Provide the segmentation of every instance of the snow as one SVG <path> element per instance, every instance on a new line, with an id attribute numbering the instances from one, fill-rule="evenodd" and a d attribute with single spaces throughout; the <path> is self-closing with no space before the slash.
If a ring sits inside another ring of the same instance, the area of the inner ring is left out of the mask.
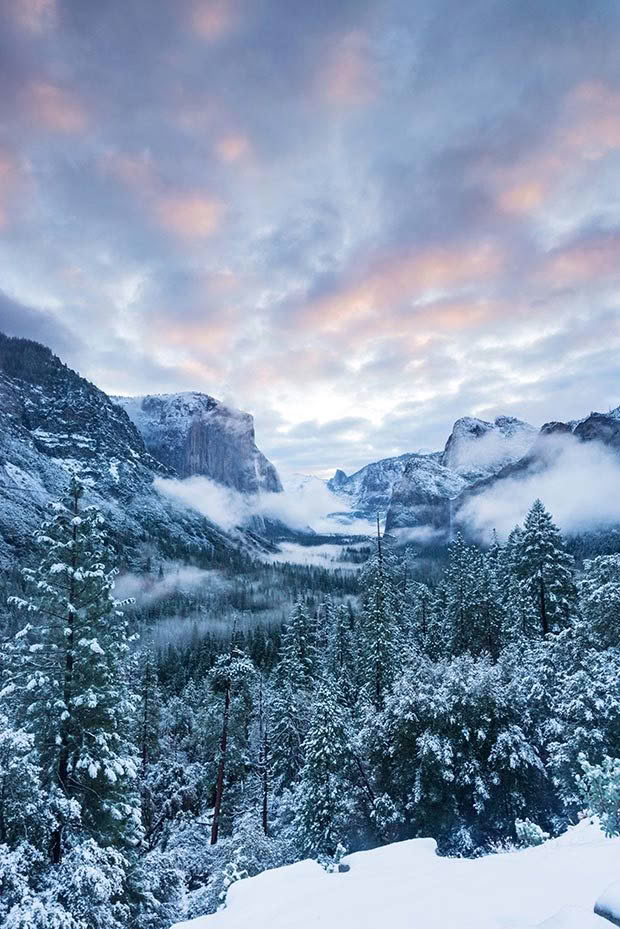
<path id="1" fill-rule="evenodd" d="M 616 881 L 604 890 L 604 891 L 599 897 L 596 903 L 596 912 L 605 917 L 613 923 L 620 926 L 620 881 Z"/>
<path id="2" fill-rule="evenodd" d="M 620 874 L 620 839 L 606 839 L 595 821 L 585 820 L 559 838 L 530 849 L 472 859 L 443 858 L 436 855 L 436 843 L 430 839 L 411 840 L 348 856 L 344 861 L 351 869 L 345 873 L 327 874 L 316 862 L 304 861 L 233 884 L 228 893 L 226 908 L 215 914 L 175 925 L 175 929 L 322 929 L 457 929 L 601 929 L 610 924 L 592 912 L 597 895 Z"/>

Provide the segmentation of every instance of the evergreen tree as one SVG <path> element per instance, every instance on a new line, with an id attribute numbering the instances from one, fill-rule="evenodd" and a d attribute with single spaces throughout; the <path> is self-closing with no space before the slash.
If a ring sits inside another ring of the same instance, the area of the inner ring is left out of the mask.
<path id="1" fill-rule="evenodd" d="M 543 635 L 567 625 L 575 599 L 575 590 L 572 573 L 573 558 L 567 553 L 560 531 L 538 498 L 526 516 L 517 554 L 516 568 L 522 587 L 539 630 Z"/>
<path id="2" fill-rule="evenodd" d="M 584 573 L 579 583 L 580 617 L 578 624 L 581 634 L 589 644 L 599 648 L 616 647 L 620 645 L 620 554 L 611 554 L 584 561 Z"/>
<path id="3" fill-rule="evenodd" d="M 295 687 L 306 689 L 311 688 L 317 664 L 316 643 L 316 631 L 301 597 L 297 602 L 282 636 L 281 653 L 281 661 L 285 675 Z"/>
<path id="4" fill-rule="evenodd" d="M 304 743 L 304 763 L 296 790 L 297 810 L 295 824 L 299 843 L 303 853 L 331 857 L 335 855 L 343 833 L 348 806 L 347 787 L 343 773 L 348 754 L 347 750 L 348 736 L 344 716 L 332 683 L 328 678 L 322 678 L 315 696 L 313 714 L 309 731 Z"/>
<path id="5" fill-rule="evenodd" d="M 52 515 L 36 536 L 42 552 L 38 568 L 24 572 L 33 593 L 29 599 L 13 598 L 18 606 L 28 611 L 31 620 L 8 646 L 10 664 L 6 669 L 18 716 L 24 728 L 32 735 L 41 760 L 43 789 L 57 791 L 73 805 L 73 821 L 66 818 L 53 832 L 51 858 L 57 864 L 75 841 L 78 830 L 102 844 L 134 845 L 139 831 L 139 805 L 136 781 L 138 762 L 130 736 L 130 723 L 136 706 L 127 681 L 126 664 L 129 637 L 126 620 L 112 594 L 115 574 L 100 512 L 93 507 L 81 508 L 82 486 L 73 478 L 67 500 L 52 507 Z"/>
<path id="6" fill-rule="evenodd" d="M 377 707 L 381 705 L 403 656 L 403 643 L 399 635 L 399 626 L 396 619 L 397 607 L 397 597 L 394 580 L 396 570 L 395 559 L 378 537 L 376 550 L 364 567 L 361 574 L 362 606 L 360 621 L 360 669 L 362 681 L 367 687 L 370 698 Z"/>

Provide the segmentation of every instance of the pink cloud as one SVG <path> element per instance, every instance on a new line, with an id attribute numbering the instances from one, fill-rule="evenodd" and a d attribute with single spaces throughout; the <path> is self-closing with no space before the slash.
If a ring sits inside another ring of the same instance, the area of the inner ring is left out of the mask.
<path id="1" fill-rule="evenodd" d="M 335 294 L 307 305 L 300 318 L 309 325 L 316 325 L 327 331 L 341 331 L 352 321 L 377 316 L 399 303 L 408 300 L 414 301 L 435 290 L 450 290 L 470 283 L 487 281 L 500 271 L 504 263 L 504 254 L 494 243 L 484 243 L 479 245 L 460 248 L 435 248 L 414 252 L 387 260 L 378 268 L 359 281 L 343 287 Z"/>
<path id="2" fill-rule="evenodd" d="M 57 15 L 56 0 L 12 0 L 11 7 L 15 21 L 20 27 L 32 33 L 40 33 L 52 28 L 55 24 Z"/>
<path id="3" fill-rule="evenodd" d="M 247 157 L 250 152 L 250 144 L 248 138 L 244 135 L 240 133 L 223 135 L 216 143 L 215 150 L 218 157 L 221 161 L 228 163 L 234 163 Z"/>
<path id="4" fill-rule="evenodd" d="M 154 208 L 157 219 L 166 229 L 182 239 L 202 239 L 213 235 L 218 228 L 223 210 L 221 203 L 208 195 L 201 192 L 181 193 L 163 196 L 156 201 Z"/>
<path id="5" fill-rule="evenodd" d="M 369 50 L 368 38 L 364 33 L 356 31 L 345 36 L 330 46 L 317 74 L 317 86 L 319 95 L 331 105 L 348 107 L 367 104 L 376 97 L 378 90 L 377 80 Z"/>
<path id="6" fill-rule="evenodd" d="M 74 133 L 81 132 L 86 127 L 87 121 L 86 113 L 82 105 L 75 95 L 52 84 L 44 82 L 33 82 L 26 90 L 26 106 L 33 120 L 40 125 L 55 132 L 68 133 Z"/>
<path id="7" fill-rule="evenodd" d="M 480 166 L 486 180 L 494 190 L 498 209 L 507 214 L 524 215 L 536 212 L 553 194 L 558 185 L 567 179 L 575 179 L 591 169 L 592 163 L 598 161 L 611 152 L 620 149 L 620 94 L 599 83 L 579 84 L 564 100 L 554 127 L 540 145 L 510 165 L 499 167 L 486 164 Z"/>
<path id="8" fill-rule="evenodd" d="M 226 35 L 236 26 L 237 16 L 231 0 L 197 0 L 192 4 L 190 18 L 193 31 L 199 36 L 207 41 L 214 42 Z"/>
<path id="9" fill-rule="evenodd" d="M 588 241 L 569 245 L 551 252 L 544 261 L 540 273 L 543 278 L 556 285 L 576 284 L 611 275 L 620 276 L 620 235 L 603 235 Z"/>

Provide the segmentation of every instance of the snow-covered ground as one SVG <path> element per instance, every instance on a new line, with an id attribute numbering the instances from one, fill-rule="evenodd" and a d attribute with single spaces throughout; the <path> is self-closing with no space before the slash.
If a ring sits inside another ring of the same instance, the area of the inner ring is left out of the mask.
<path id="1" fill-rule="evenodd" d="M 346 857 L 350 872 L 327 874 L 312 860 L 273 870 L 231 886 L 226 908 L 215 914 L 177 925 L 175 929 L 364 929 L 558 929 L 604 929 L 611 924 L 593 913 L 596 898 L 620 876 L 620 839 L 606 839 L 595 822 L 586 819 L 564 835 L 535 848 L 469 860 L 437 857 L 433 839 L 410 840 Z"/>

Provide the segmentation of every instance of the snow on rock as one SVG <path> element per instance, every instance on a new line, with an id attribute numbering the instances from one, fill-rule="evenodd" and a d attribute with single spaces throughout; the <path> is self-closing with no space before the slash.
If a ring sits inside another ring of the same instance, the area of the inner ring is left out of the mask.
<path id="1" fill-rule="evenodd" d="M 177 924 L 176 929 L 336 929 L 530 929 L 603 929 L 608 923 L 593 913 L 594 902 L 602 889 L 620 874 L 620 839 L 606 839 L 595 821 L 585 820 L 562 836 L 534 848 L 475 859 L 442 858 L 436 855 L 435 841 L 427 839 L 410 840 L 351 855 L 344 860 L 351 867 L 347 873 L 326 874 L 314 861 L 304 861 L 235 883 L 228 892 L 226 908 L 213 915 Z"/>
<path id="2" fill-rule="evenodd" d="M 476 480 L 497 472 L 502 468 L 517 461 L 526 455 L 534 443 L 538 430 L 529 424 L 513 417 L 501 416 L 492 423 L 472 417 L 463 417 L 454 423 L 453 430 L 446 443 L 441 462 L 444 466 L 453 469 L 469 481 Z"/>
<path id="3" fill-rule="evenodd" d="M 281 492 L 282 486 L 275 468 L 256 446 L 253 416 L 248 413 L 228 407 L 209 395 L 198 392 L 114 398 L 115 402 L 122 406 L 140 433 L 149 452 L 160 462 L 175 471 L 178 477 L 185 478 L 201 475 L 243 493 Z"/>
<path id="4" fill-rule="evenodd" d="M 394 486 L 398 483 L 410 461 L 417 456 L 413 452 L 396 457 L 388 458 L 368 464 L 348 477 L 340 468 L 327 483 L 328 489 L 344 500 L 356 516 L 374 520 L 378 513 L 383 519 L 389 507 Z"/>
<path id="5" fill-rule="evenodd" d="M 598 899 L 595 906 L 595 912 L 616 926 L 620 926 L 620 880 L 615 882 L 605 889 Z"/>

